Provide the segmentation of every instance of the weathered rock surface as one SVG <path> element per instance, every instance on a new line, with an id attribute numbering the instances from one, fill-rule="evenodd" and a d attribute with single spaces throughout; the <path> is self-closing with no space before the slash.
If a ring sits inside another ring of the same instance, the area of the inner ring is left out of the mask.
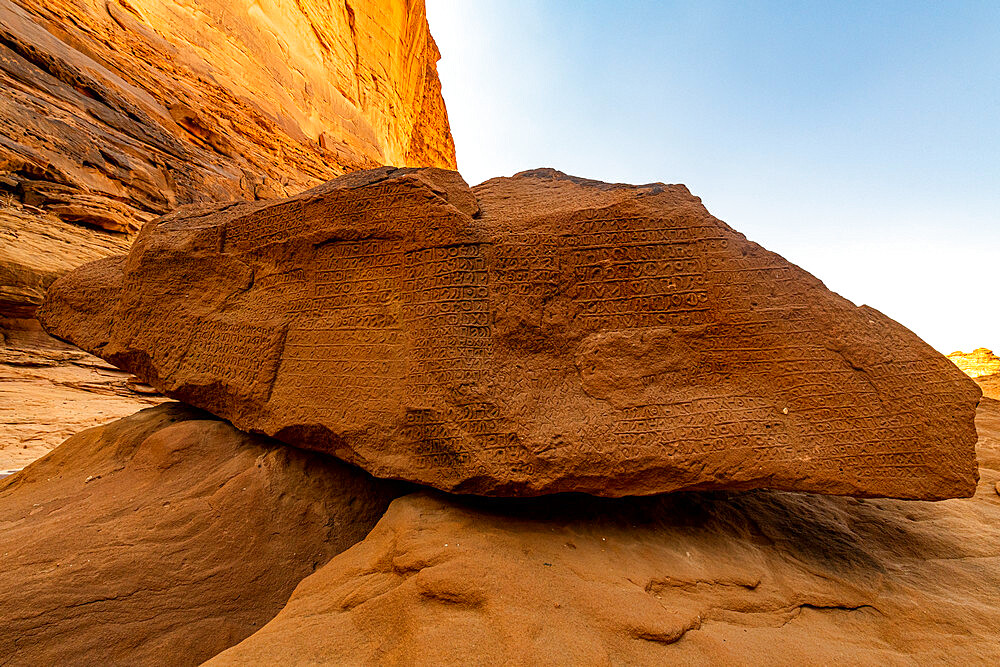
<path id="1" fill-rule="evenodd" d="M 134 392 L 125 383 L 129 375 L 98 359 L 45 334 L 32 316 L 52 281 L 69 270 L 93 260 L 127 252 L 130 237 L 63 221 L 51 214 L 0 197 L 0 470 L 18 468 L 43 455 L 71 435 L 89 427 L 131 414 L 156 402 Z"/>
<path id="2" fill-rule="evenodd" d="M 310 0 L 294 3 L 203 0 L 0 0 L 0 184 L 25 203 L 50 211 L 61 219 L 124 232 L 181 204 L 197 201 L 268 198 L 304 189 L 349 170 L 382 164 L 454 166 L 454 151 L 435 67 L 439 54 L 429 33 L 422 0 L 358 0 L 337 4 Z"/>
<path id="3" fill-rule="evenodd" d="M 52 338 L 44 333 L 36 320 L 0 320 L 0 471 L 21 468 L 42 456 L 76 433 L 126 416 L 166 400 L 150 387 L 136 383 L 130 375 L 79 349 Z"/>
<path id="4" fill-rule="evenodd" d="M 30 210 L 17 204 L 6 206 L 0 200 L 0 318 L 22 319 L 31 317 L 43 300 L 45 292 L 51 283 L 66 272 L 90 261 L 127 252 L 129 245 L 129 236 L 110 234 L 60 220 L 52 215 Z"/>
<path id="5" fill-rule="evenodd" d="M 0 317 L 30 317 L 51 279 L 89 260 L 124 251 L 141 224 L 186 203 L 284 197 L 349 171 L 388 163 L 455 167 L 454 150 L 435 67 L 439 54 L 428 30 L 422 0 L 357 0 L 333 5 L 312 0 L 289 3 L 213 0 L 0 0 Z"/>
<path id="6" fill-rule="evenodd" d="M 21 472 L 0 481 L 0 662 L 6 665 L 80 664 L 195 665 L 248 636 L 280 611 L 297 582 L 336 555 L 363 538 L 386 509 L 394 488 L 326 457 L 242 433 L 200 411 L 176 404 L 166 404 L 79 434 Z"/>
<path id="7" fill-rule="evenodd" d="M 258 664 L 411 664 L 848 665 L 999 664 L 1000 655 L 1000 499 L 993 485 L 1000 479 L 1000 403 L 985 399 L 979 413 L 981 480 L 975 498 L 934 503 L 823 497 L 777 492 L 756 492 L 740 495 L 681 493 L 659 498 L 606 501 L 550 498 L 478 507 L 423 494 L 398 498 L 368 538 L 301 582 L 284 610 L 258 633 L 208 663 L 212 666 Z"/>
<path id="8" fill-rule="evenodd" d="M 947 355 L 960 369 L 972 378 L 1000 373 L 1000 358 L 987 348 L 978 348 L 970 353 L 957 351 Z"/>
<path id="9" fill-rule="evenodd" d="M 285 197 L 348 171 L 384 164 L 454 166 L 456 159 L 435 65 L 439 55 L 427 26 L 422 0 L 357 0 L 336 4 L 305 0 L 294 3 L 215 0 L 0 0 L 0 330 L 21 328 L 19 320 L 32 317 L 51 281 L 85 262 L 126 252 L 140 224 L 188 202 Z M 72 397 L 63 386 L 52 392 L 46 377 L 31 394 L 34 381 L 2 364 L 2 392 L 17 394 L 0 405 L 0 421 L 14 420 L 17 424 L 0 435 L 0 464 L 15 442 L 21 458 L 34 458 L 80 427 L 136 411 L 114 398 L 102 405 L 93 391 L 81 396 L 74 415 L 60 406 Z M 18 344 L 17 367 L 46 367 L 46 374 L 82 381 L 78 359 L 53 366 L 55 343 L 38 338 L 36 349 Z M 111 385 L 92 376 L 85 381 L 110 395 Z"/>
<path id="10" fill-rule="evenodd" d="M 1000 373 L 994 373 L 996 374 L 977 376 L 975 380 L 983 392 L 984 396 L 1000 400 Z"/>
<path id="11" fill-rule="evenodd" d="M 282 202 L 186 208 L 145 227 L 129 256 L 92 263 L 55 283 L 39 316 L 50 331 L 135 374 L 167 394 L 227 418 L 242 429 L 267 433 L 290 443 L 334 453 L 380 477 L 401 478 L 452 491 L 491 495 L 527 495 L 576 490 L 604 496 L 639 495 L 682 489 L 767 488 L 853 495 L 932 499 L 971 495 L 975 487 L 974 412 L 981 391 L 961 371 L 906 329 L 868 306 L 857 307 L 829 291 L 813 276 L 751 242 L 708 213 L 683 185 L 608 185 L 542 169 L 484 183 L 471 191 L 454 171 L 383 169 L 346 176 Z"/>

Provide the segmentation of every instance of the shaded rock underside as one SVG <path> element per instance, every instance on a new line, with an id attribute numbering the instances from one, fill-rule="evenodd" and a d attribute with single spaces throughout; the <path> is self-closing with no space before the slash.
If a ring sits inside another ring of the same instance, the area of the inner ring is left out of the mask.
<path id="1" fill-rule="evenodd" d="M 251 634 L 279 611 L 298 581 L 364 537 L 382 514 L 395 493 L 393 487 L 329 459 L 246 434 L 198 410 L 172 403 L 148 409 L 103 427 L 83 431 L 40 460 L 0 482 L 0 600 L 0 662 L 7 664 L 77 664 L 85 658 L 108 664 L 195 665 Z"/>
<path id="2" fill-rule="evenodd" d="M 775 492 L 736 494 L 675 494 L 653 499 L 609 501 L 572 497 L 486 504 L 419 493 L 396 500 L 370 536 L 303 581 L 283 611 L 258 633 L 208 663 L 212 665 L 262 664 L 278 661 L 302 664 L 852 664 L 859 665 L 996 664 L 1000 656 L 1000 522 L 1000 402 L 985 398 L 978 414 L 980 481 L 975 497 L 934 503 L 825 497 Z"/>

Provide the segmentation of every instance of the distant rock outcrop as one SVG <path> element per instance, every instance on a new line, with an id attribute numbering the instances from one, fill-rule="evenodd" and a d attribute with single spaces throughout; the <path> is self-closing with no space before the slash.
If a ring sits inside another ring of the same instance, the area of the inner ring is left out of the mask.
<path id="1" fill-rule="evenodd" d="M 607 185 L 544 169 L 486 182 L 472 191 L 455 171 L 383 168 L 342 177 L 288 200 L 185 208 L 146 227 L 128 256 L 91 263 L 55 283 L 39 316 L 50 331 L 131 372 L 171 396 L 209 410 L 242 428 L 336 455 L 380 477 L 404 479 L 455 492 L 512 496 L 574 491 L 606 496 L 643 495 L 682 489 L 779 489 L 865 496 L 935 499 L 970 495 L 975 487 L 974 414 L 981 392 L 959 369 L 906 329 L 870 307 L 854 307 L 800 268 L 750 242 L 712 215 L 683 185 Z"/>
<path id="2" fill-rule="evenodd" d="M 946 356 L 964 372 L 972 378 L 1000 373 L 1000 358 L 987 348 L 978 348 L 970 353 L 956 351 Z"/>
<path id="3" fill-rule="evenodd" d="M 994 373 L 996 374 L 977 376 L 975 380 L 982 390 L 985 396 L 995 399 L 1000 400 L 1000 373 Z"/>
<path id="4" fill-rule="evenodd" d="M 772 492 L 740 494 L 683 494 L 619 501 L 572 498 L 485 504 L 420 494 L 397 499 L 370 536 L 301 582 L 284 610 L 258 633 L 209 662 L 211 666 L 284 663 L 293 664 L 806 665 L 1000 664 L 1000 501 L 994 486 L 1000 478 L 1000 403 L 985 399 L 979 413 L 981 480 L 975 498 L 934 503 L 847 499 Z"/>
<path id="5" fill-rule="evenodd" d="M 196 665 L 253 633 L 281 609 L 297 582 L 364 537 L 384 512 L 396 489 L 326 457 L 248 435 L 200 411 L 176 404 L 165 404 L 97 429 L 85 430 L 21 472 L 0 481 L 0 663 L 30 665 L 83 664 Z"/>

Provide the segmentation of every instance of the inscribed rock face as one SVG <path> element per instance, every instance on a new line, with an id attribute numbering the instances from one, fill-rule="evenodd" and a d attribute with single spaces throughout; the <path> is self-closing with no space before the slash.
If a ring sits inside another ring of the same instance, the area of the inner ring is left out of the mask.
<path id="1" fill-rule="evenodd" d="M 142 377 L 165 393 L 220 415 L 240 427 L 334 454 L 379 476 L 405 479 L 452 491 L 492 495 L 527 495 L 571 491 L 613 496 L 693 489 L 764 487 L 839 494 L 930 499 L 972 494 L 976 484 L 974 411 L 981 392 L 954 365 L 900 325 L 867 306 L 856 307 L 792 264 L 754 244 L 711 215 L 683 185 L 608 185 L 543 169 L 489 181 L 471 190 L 454 171 L 386 168 L 355 173 L 283 201 L 188 207 L 145 226 L 127 259 L 101 260 L 56 282 L 40 315 L 49 330 Z"/>

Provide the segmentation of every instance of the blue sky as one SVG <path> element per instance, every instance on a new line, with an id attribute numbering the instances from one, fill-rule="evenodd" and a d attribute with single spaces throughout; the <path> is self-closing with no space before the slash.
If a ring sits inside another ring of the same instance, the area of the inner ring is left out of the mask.
<path id="1" fill-rule="evenodd" d="M 850 300 L 879 308 L 945 353 L 984 345 L 1000 352 L 1000 80 L 1000 2 L 616 2 L 501 0 L 427 0 L 429 24 L 443 55 L 438 65 L 463 175 L 471 183 L 540 166 L 607 181 L 685 183 L 713 213 L 755 241 L 797 263 Z"/>

